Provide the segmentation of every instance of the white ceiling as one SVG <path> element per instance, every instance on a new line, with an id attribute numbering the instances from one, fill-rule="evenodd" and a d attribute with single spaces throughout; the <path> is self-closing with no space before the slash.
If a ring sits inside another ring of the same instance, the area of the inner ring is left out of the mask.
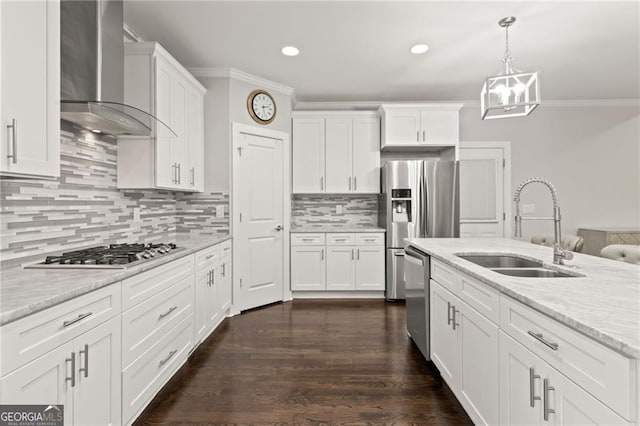
<path id="1" fill-rule="evenodd" d="M 125 0 L 125 22 L 144 39 L 158 41 L 186 67 L 230 67 L 292 87 L 298 101 L 461 101 L 477 99 L 484 78 L 501 70 L 505 31 L 496 24 L 500 18 L 513 15 L 519 19 L 510 31 L 510 45 L 515 67 L 524 70 L 540 70 L 542 100 L 640 99 L 640 1 L 587 1 L 506 1 L 496 2 L 474 1 L 169 1 Z M 409 53 L 409 47 L 420 42 L 430 45 L 429 53 L 417 56 Z M 298 57 L 285 57 L 279 52 L 284 45 L 295 45 L 302 51 Z"/>

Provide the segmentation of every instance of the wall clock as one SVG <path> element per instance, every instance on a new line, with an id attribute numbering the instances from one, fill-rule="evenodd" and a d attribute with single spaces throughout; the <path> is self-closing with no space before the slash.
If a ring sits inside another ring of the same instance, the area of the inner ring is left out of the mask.
<path id="1" fill-rule="evenodd" d="M 251 92 L 248 97 L 247 104 L 248 111 L 253 120 L 262 125 L 271 123 L 275 117 L 276 113 L 276 105 L 274 99 L 267 91 L 258 89 Z"/>

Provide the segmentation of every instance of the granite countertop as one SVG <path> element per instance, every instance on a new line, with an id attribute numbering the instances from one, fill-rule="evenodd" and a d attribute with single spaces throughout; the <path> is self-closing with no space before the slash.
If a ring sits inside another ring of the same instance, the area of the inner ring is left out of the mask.
<path id="1" fill-rule="evenodd" d="M 324 223 L 320 224 L 298 225 L 292 225 L 289 232 L 298 233 L 315 233 L 313 232 L 322 233 L 367 233 L 386 232 L 385 228 L 380 227 L 373 225 L 353 225 L 337 224 Z"/>
<path id="2" fill-rule="evenodd" d="M 640 359 L 640 266 L 588 255 L 576 253 L 573 259 L 565 262 L 575 267 L 552 265 L 553 248 L 507 239 L 438 238 L 434 239 L 410 239 L 405 241 L 437 259 L 497 289 L 503 293 L 619 352 L 628 357 Z M 457 257 L 456 254 L 476 254 L 480 253 L 499 254 L 516 254 L 543 261 L 545 266 L 583 276 L 567 278 L 527 278 L 506 276 Z"/>
<path id="3" fill-rule="evenodd" d="M 157 258 L 126 269 L 25 269 L 18 267 L 0 269 L 0 326 L 94 290 L 101 288 L 191 254 L 229 239 L 230 235 L 205 237 L 195 237 L 184 235 L 179 235 L 166 240 L 176 243 L 183 250 L 176 250 Z"/>

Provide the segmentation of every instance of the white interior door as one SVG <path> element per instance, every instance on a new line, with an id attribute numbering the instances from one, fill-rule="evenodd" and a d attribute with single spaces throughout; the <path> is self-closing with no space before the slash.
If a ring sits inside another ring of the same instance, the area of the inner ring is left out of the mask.
<path id="1" fill-rule="evenodd" d="M 510 204 L 505 201 L 510 189 L 510 175 L 508 165 L 510 159 L 504 142 L 495 143 L 471 143 L 461 144 L 459 152 L 460 164 L 460 237 L 503 237 L 508 236 L 510 217 L 509 211 Z"/>
<path id="2" fill-rule="evenodd" d="M 284 252 L 286 235 L 284 217 L 283 194 L 284 190 L 283 185 L 288 168 L 284 167 L 283 150 L 284 140 L 248 133 L 240 131 L 234 138 L 234 195 L 234 207 L 239 210 L 234 212 L 234 274 L 238 279 L 238 309 L 244 310 L 283 300 L 283 290 Z"/>

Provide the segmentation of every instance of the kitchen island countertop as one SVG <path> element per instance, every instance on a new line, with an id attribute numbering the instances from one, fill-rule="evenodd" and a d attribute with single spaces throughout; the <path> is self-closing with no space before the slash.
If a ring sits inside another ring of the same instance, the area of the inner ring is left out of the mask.
<path id="1" fill-rule="evenodd" d="M 585 335 L 629 357 L 640 359 L 640 266 L 589 255 L 576 253 L 573 259 L 566 262 L 568 266 L 552 265 L 553 248 L 507 239 L 490 238 L 486 239 L 458 238 L 435 238 L 431 239 L 407 239 L 407 243 L 425 252 L 435 258 L 475 278 L 509 296 Z M 514 254 L 544 261 L 544 266 L 584 276 L 567 278 L 524 278 L 503 275 L 460 258 L 456 254 Z"/>
<path id="2" fill-rule="evenodd" d="M 20 267 L 4 268 L 0 270 L 0 326 L 92 291 L 112 284 L 132 276 L 165 264 L 169 262 L 189 255 L 206 248 L 230 239 L 231 235 L 219 235 L 207 237 L 195 237 L 177 234 L 174 238 L 166 238 L 170 242 L 174 242 L 183 250 L 176 250 L 162 256 L 125 269 L 24 269 Z"/>

